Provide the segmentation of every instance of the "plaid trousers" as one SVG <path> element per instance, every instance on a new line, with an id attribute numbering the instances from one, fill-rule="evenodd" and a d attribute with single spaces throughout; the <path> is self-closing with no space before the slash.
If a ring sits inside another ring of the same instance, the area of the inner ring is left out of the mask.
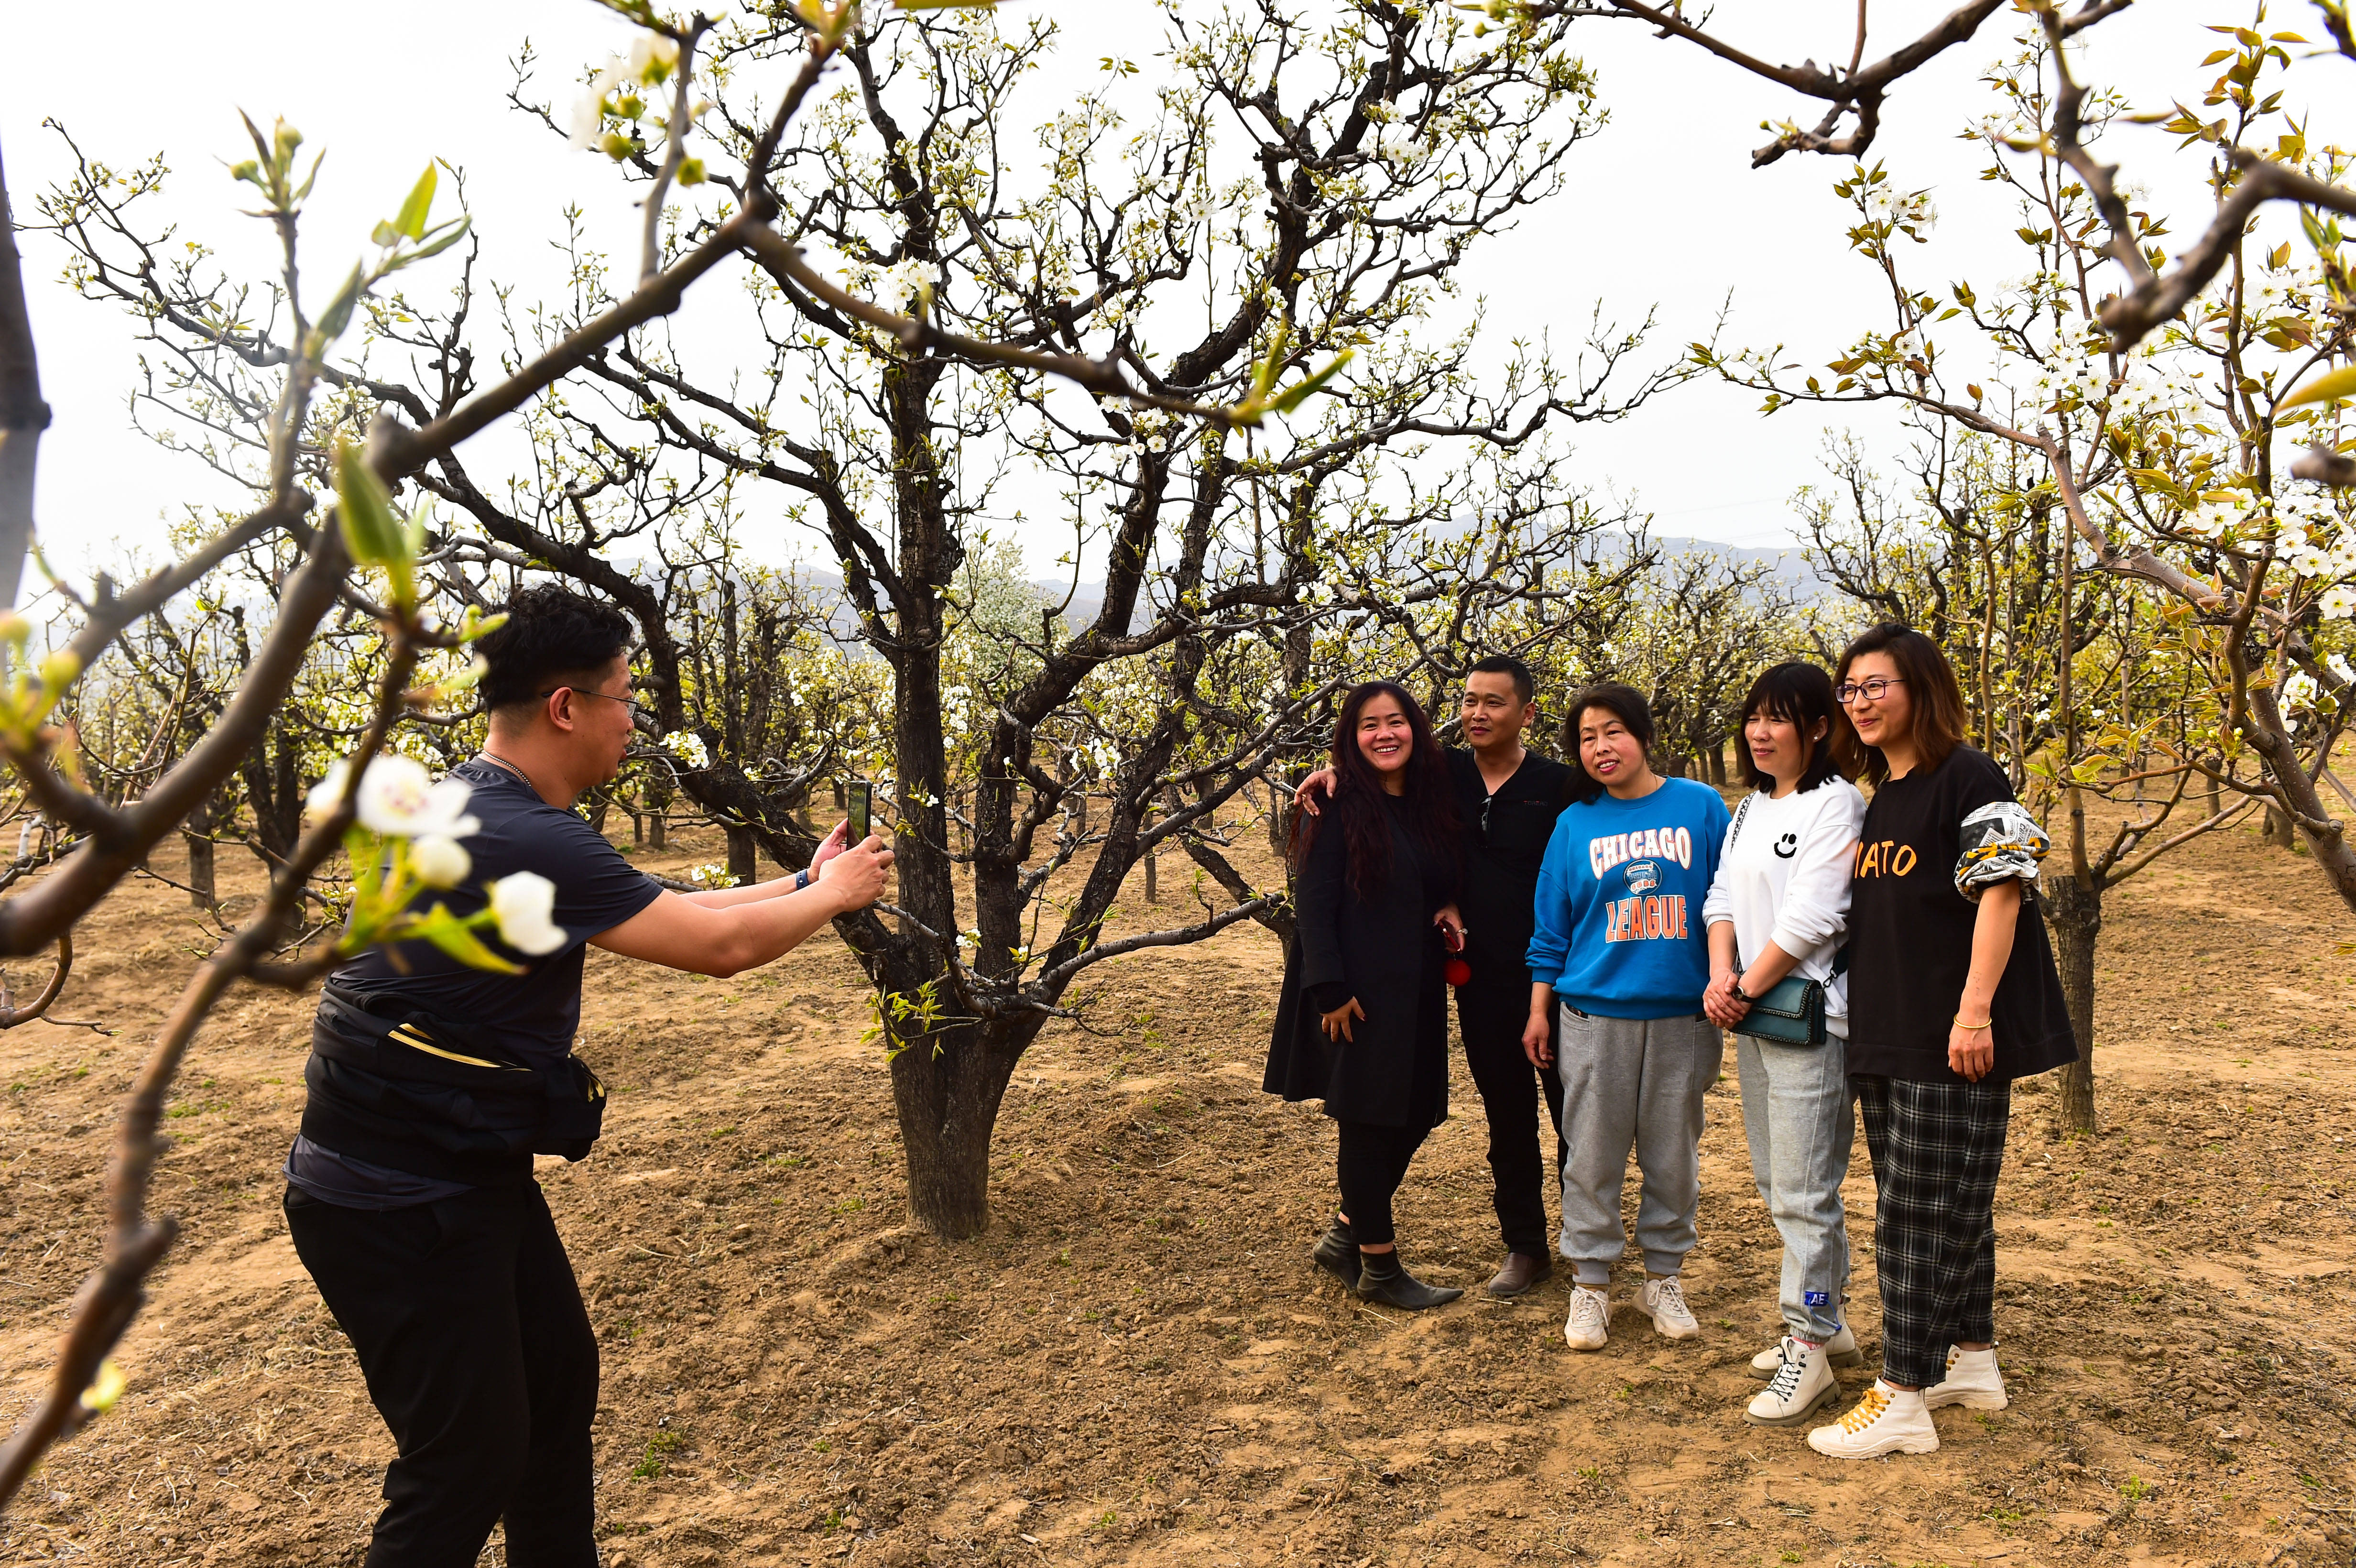
<path id="1" fill-rule="evenodd" d="M 1883 1325 L 1883 1375 L 1890 1382 L 1927 1388 L 1944 1380 L 1948 1348 L 1956 1341 L 1994 1341 L 1995 1243 L 1992 1211 L 2008 1126 L 2009 1083 L 1924 1083 L 1861 1074 L 1855 1079 L 1878 1190 L 1875 1243 Z"/>

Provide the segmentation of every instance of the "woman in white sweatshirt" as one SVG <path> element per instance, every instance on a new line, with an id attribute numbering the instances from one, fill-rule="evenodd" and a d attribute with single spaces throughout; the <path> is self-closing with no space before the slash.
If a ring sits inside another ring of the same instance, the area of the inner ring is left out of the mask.
<path id="1" fill-rule="evenodd" d="M 1704 908 L 1713 976 L 1703 1002 L 1707 1016 L 1722 1028 L 1740 1029 L 1754 1002 L 1794 973 L 1824 987 L 1825 1040 L 1815 1047 L 1738 1035 L 1738 1060 L 1745 1127 L 1755 1182 L 1784 1243 L 1780 1303 L 1787 1332 L 1751 1366 L 1770 1386 L 1749 1403 L 1745 1419 L 1761 1425 L 1798 1425 L 1839 1394 L 1832 1365 L 1858 1366 L 1862 1358 L 1841 1312 L 1850 1258 L 1840 1191 L 1851 1154 L 1854 1123 L 1846 1064 L 1847 978 L 1839 958 L 1847 931 L 1851 864 L 1867 803 L 1839 769 L 1832 745 L 1836 704 L 1830 678 L 1812 664 L 1786 663 L 1762 674 L 1744 701 L 1742 775 L 1755 789 L 1736 810 Z"/>

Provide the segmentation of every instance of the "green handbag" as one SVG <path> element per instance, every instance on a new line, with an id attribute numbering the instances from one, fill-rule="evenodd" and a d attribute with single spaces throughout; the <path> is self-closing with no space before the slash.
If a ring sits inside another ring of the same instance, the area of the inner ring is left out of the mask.
<path id="1" fill-rule="evenodd" d="M 1828 1040 L 1824 985 L 1794 972 L 1762 996 L 1751 1000 L 1748 1012 L 1730 1032 L 1784 1045 L 1799 1047 L 1822 1047 Z M 1830 974 L 1837 976 L 1846 972 L 1848 954 L 1846 943 L 1835 955 Z M 1730 851 L 1750 803 L 1747 797 L 1729 832 L 1727 848 Z"/>
<path id="2" fill-rule="evenodd" d="M 1803 1047 L 1822 1047 L 1828 1039 L 1824 986 L 1794 973 L 1751 1002 L 1746 1014 L 1731 1032 L 1777 1043 Z M 1836 974 L 1842 965 L 1837 958 Z"/>

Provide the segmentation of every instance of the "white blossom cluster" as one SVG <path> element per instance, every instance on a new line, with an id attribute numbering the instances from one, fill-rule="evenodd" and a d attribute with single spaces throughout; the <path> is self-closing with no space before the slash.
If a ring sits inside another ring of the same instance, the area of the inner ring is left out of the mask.
<path id="1" fill-rule="evenodd" d="M 474 786 L 463 779 L 448 776 L 435 782 L 423 763 L 405 756 L 386 753 L 372 760 L 361 776 L 354 802 L 360 828 L 385 838 L 408 840 L 408 866 L 421 883 L 429 888 L 453 888 L 471 874 L 471 857 L 462 841 L 481 831 L 480 820 L 466 812 Z M 528 871 L 492 880 L 484 888 L 502 940 L 518 951 L 537 957 L 562 948 L 570 938 L 552 920 L 554 884 L 543 876 Z M 340 759 L 306 795 L 306 808 L 316 816 L 331 812 L 342 802 L 349 779 L 349 763 Z"/>
<path id="2" fill-rule="evenodd" d="M 679 57 L 678 40 L 652 33 L 640 35 L 627 53 L 611 55 L 572 106 L 568 127 L 573 145 L 587 151 L 601 147 L 605 116 L 618 112 L 632 118 L 616 95 L 629 96 L 637 87 L 659 82 L 676 68 Z"/>
<path id="3" fill-rule="evenodd" d="M 1885 184 L 1875 184 L 1864 196 L 1865 211 L 1870 220 L 1906 229 L 1919 243 L 1931 240 L 1939 220 L 1936 207 L 1928 189 L 1902 196 Z"/>
<path id="4" fill-rule="evenodd" d="M 711 764 L 709 750 L 701 737 L 692 731 L 682 730 L 667 734 L 662 742 L 664 749 L 673 757 L 693 770 L 703 770 Z"/>
<path id="5" fill-rule="evenodd" d="M 876 304 L 894 313 L 905 314 L 911 303 L 922 297 L 929 298 L 932 278 L 924 261 L 912 257 L 887 267 L 863 265 L 843 270 L 857 289 L 867 293 Z"/>

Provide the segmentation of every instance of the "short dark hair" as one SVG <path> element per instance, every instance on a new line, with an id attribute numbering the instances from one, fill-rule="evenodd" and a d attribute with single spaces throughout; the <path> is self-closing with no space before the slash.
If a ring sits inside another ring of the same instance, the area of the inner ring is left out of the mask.
<path id="1" fill-rule="evenodd" d="M 1656 726 L 1647 699 L 1639 690 L 1622 683 L 1608 682 L 1588 686 L 1578 693 L 1569 706 L 1563 728 L 1563 747 L 1574 768 L 1573 795 L 1579 801 L 1592 801 L 1604 791 L 1601 784 L 1586 772 L 1580 744 L 1580 728 L 1586 710 L 1599 707 L 1613 714 L 1644 747 L 1648 758 L 1656 740 Z"/>
<path id="2" fill-rule="evenodd" d="M 630 618 L 616 606 L 548 582 L 516 592 L 505 608 L 507 622 L 474 644 L 489 667 L 479 686 L 484 708 L 494 711 L 535 702 L 554 685 L 568 684 L 567 678 L 600 672 L 631 645 L 634 627 Z"/>
<path id="3" fill-rule="evenodd" d="M 1809 762 L 1796 786 L 1799 792 L 1812 790 L 1843 770 L 1833 741 L 1843 724 L 1830 677 L 1818 667 L 1800 660 L 1774 666 L 1758 677 L 1745 698 L 1738 720 L 1737 744 L 1741 777 L 1754 788 L 1772 791 L 1775 781 L 1758 767 L 1749 747 L 1743 728 L 1751 717 L 1762 714 L 1792 722 L 1803 735 L 1820 720 L 1826 726 L 1826 733 L 1813 743 Z"/>
<path id="4" fill-rule="evenodd" d="M 1920 770 L 1926 774 L 1940 766 L 1964 741 L 1968 730 L 1968 720 L 1959 683 L 1946 657 L 1933 639 L 1900 623 L 1883 623 L 1857 636 L 1843 652 L 1838 666 L 1838 681 L 1847 681 L 1852 663 L 1867 654 L 1880 652 L 1890 659 L 1907 686 L 1911 713 L 1911 734 L 1920 756 Z M 1845 709 L 1838 731 L 1845 761 L 1877 787 L 1889 778 L 1889 765 L 1880 749 L 1865 746 L 1849 722 Z"/>
<path id="5" fill-rule="evenodd" d="M 1526 706 L 1535 700 L 1535 677 L 1526 663 L 1513 656 L 1499 654 L 1486 656 L 1472 664 L 1467 673 L 1507 674 L 1512 677 L 1518 699 Z"/>

